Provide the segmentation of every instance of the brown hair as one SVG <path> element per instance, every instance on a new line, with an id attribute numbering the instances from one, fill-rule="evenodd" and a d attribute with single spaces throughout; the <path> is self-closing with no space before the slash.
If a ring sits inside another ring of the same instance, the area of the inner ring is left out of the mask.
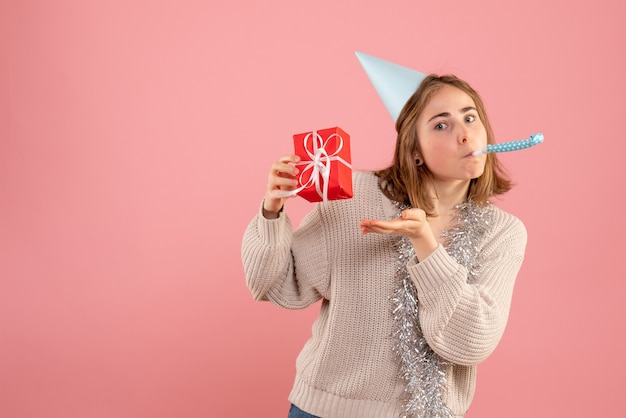
<path id="1" fill-rule="evenodd" d="M 431 189 L 427 187 L 433 180 L 433 175 L 425 164 L 417 165 L 414 158 L 416 154 L 421 155 L 416 126 L 418 118 L 433 95 L 444 85 L 451 85 L 463 91 L 473 99 L 480 119 L 486 130 L 488 144 L 495 144 L 495 139 L 482 100 L 477 92 L 466 82 L 453 75 L 447 75 L 439 76 L 432 74 L 426 77 L 404 106 L 396 122 L 397 138 L 393 161 L 391 167 L 375 172 L 379 179 L 379 185 L 384 194 L 392 200 L 422 209 L 430 216 L 435 216 L 434 209 L 429 193 Z M 471 180 L 467 197 L 480 205 L 486 204 L 490 197 L 502 194 L 511 189 L 512 184 L 503 167 L 499 162 L 495 154 L 491 153 L 487 155 L 484 173 L 480 177 Z"/>

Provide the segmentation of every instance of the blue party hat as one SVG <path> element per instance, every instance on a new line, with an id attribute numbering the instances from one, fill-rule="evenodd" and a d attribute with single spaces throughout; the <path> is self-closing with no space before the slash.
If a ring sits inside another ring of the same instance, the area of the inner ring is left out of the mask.
<path id="1" fill-rule="evenodd" d="M 395 122 L 404 106 L 426 76 L 426 75 L 415 70 L 360 52 L 355 53 L 367 75 L 391 116 Z"/>

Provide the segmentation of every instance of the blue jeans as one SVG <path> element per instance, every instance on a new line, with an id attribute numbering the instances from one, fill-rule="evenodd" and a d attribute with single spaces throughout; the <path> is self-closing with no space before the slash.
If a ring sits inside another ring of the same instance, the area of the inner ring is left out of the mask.
<path id="1" fill-rule="evenodd" d="M 292 404 L 290 409 L 289 412 L 288 418 L 320 418 L 303 411 L 293 404 Z"/>

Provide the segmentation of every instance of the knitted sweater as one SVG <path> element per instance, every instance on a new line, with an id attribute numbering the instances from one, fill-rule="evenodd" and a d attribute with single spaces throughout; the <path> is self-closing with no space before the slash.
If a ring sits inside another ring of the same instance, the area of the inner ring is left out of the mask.
<path id="1" fill-rule="evenodd" d="M 297 230 L 293 231 L 288 217 L 283 211 L 278 219 L 266 220 L 259 211 L 245 231 L 242 244 L 242 259 L 248 286 L 255 300 L 268 301 L 285 308 L 301 310 L 322 299 L 320 314 L 312 326 L 312 335 L 297 358 L 295 383 L 288 399 L 306 412 L 325 418 L 388 418 L 401 416 L 402 407 L 400 398 L 405 386 L 399 376 L 399 362 L 393 351 L 394 341 L 392 335 L 394 323 L 391 298 L 396 287 L 395 276 L 398 255 L 393 245 L 400 237 L 375 234 L 361 235 L 358 224 L 361 219 L 393 219 L 399 210 L 380 190 L 374 173 L 358 172 L 354 174 L 354 198 L 320 203 L 305 217 Z M 453 260 L 441 244 L 425 261 L 409 261 L 407 269 L 416 287 L 420 304 L 419 319 L 426 340 L 434 351 L 454 365 L 447 368 L 446 404 L 456 416 L 463 416 L 468 409 L 475 390 L 476 366 L 489 356 L 499 342 L 506 325 L 515 279 L 522 262 L 527 238 L 525 227 L 519 219 L 495 207 L 494 221 L 481 246 L 482 272 L 477 282 L 468 284 L 466 269 Z"/>

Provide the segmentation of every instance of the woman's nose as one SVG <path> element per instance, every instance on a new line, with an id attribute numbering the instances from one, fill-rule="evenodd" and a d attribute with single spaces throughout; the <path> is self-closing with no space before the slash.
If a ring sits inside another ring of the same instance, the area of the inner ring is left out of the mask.
<path id="1" fill-rule="evenodd" d="M 459 128 L 458 137 L 459 143 L 463 144 L 469 142 L 470 142 L 470 138 L 469 133 L 466 127 L 462 126 Z"/>

